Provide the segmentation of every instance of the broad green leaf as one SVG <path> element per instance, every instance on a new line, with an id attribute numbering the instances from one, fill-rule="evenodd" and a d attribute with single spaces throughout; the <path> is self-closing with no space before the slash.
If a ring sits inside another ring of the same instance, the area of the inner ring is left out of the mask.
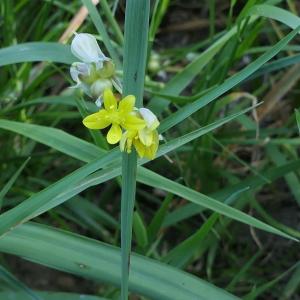
<path id="1" fill-rule="evenodd" d="M 71 64 L 77 60 L 72 54 L 70 50 L 70 46 L 64 45 L 58 43 L 48 42 L 31 42 L 29 43 L 20 44 L 13 46 L 8 47 L 0 49 L 0 66 L 3 66 L 11 64 L 27 62 L 47 61 L 67 64 Z"/>
<path id="2" fill-rule="evenodd" d="M 121 280 L 120 266 L 121 260 L 120 249 L 85 237 L 45 226 L 32 223 L 28 223 L 20 226 L 14 230 L 8 233 L 0 239 L 0 251 L 6 253 L 14 254 L 35 262 L 57 269 L 94 280 L 120 286 Z M 133 254 L 131 258 L 131 269 L 129 281 L 130 290 L 150 298 L 150 299 L 171 300 L 215 300 L 217 299 L 224 300 L 238 299 L 230 294 L 194 276 L 154 260 L 139 255 Z"/>
<path id="3" fill-rule="evenodd" d="M 266 17 L 272 19 L 274 19 L 285 24 L 291 28 L 293 29 L 297 28 L 300 24 L 300 18 L 297 16 L 286 10 L 275 6 L 264 4 L 260 5 L 257 5 L 253 7 L 249 10 L 249 15 L 256 15 Z"/>
<path id="4" fill-rule="evenodd" d="M 39 299 L 46 300 L 98 300 L 108 300 L 108 299 L 95 296 L 80 294 L 67 293 L 59 292 L 52 292 L 36 291 L 35 294 L 39 296 Z M 0 299 L 11 300 L 26 300 L 29 298 L 25 298 L 23 294 L 19 292 L 7 291 L 1 291 L 0 294 Z"/>
<path id="5" fill-rule="evenodd" d="M 82 160 L 86 162 L 91 161 L 103 155 L 104 151 L 98 147 L 63 131 L 58 129 L 45 126 L 38 125 L 18 122 L 8 120 L 0 119 L 0 128 L 4 129 L 18 133 L 57 150 L 77 159 Z"/>

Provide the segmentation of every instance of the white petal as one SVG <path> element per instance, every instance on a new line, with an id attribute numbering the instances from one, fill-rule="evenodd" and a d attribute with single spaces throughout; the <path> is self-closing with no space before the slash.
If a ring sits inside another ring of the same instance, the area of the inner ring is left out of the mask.
<path id="1" fill-rule="evenodd" d="M 72 78 L 75 82 L 80 83 L 79 75 L 86 76 L 90 75 L 90 65 L 86 64 L 87 63 L 76 62 L 72 64 L 70 70 L 70 74 Z"/>
<path id="2" fill-rule="evenodd" d="M 145 120 L 146 124 L 147 127 L 152 130 L 156 129 L 159 125 L 159 122 L 156 116 L 149 109 L 145 108 L 141 108 L 140 107 L 139 112 L 144 120 Z"/>
<path id="3" fill-rule="evenodd" d="M 78 33 L 80 34 L 76 34 L 71 44 L 71 49 L 72 53 L 82 61 L 88 63 L 103 61 L 107 59 L 103 53 L 102 52 L 98 44 L 96 39 L 93 35 L 85 33 Z"/>

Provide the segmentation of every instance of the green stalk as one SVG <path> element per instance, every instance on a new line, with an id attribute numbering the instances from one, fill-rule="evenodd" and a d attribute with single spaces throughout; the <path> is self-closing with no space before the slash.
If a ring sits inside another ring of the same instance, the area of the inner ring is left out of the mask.
<path id="1" fill-rule="evenodd" d="M 126 2 L 125 25 L 124 58 L 124 71 L 123 96 L 130 94 L 136 96 L 136 106 L 140 108 L 143 104 L 143 95 L 145 71 L 147 54 L 148 33 L 149 21 L 150 1 L 146 0 L 129 0 Z M 130 266 L 130 258 L 132 234 L 133 213 L 135 200 L 136 184 L 137 154 L 134 150 L 131 154 L 124 153 L 122 159 L 122 185 L 121 208 L 121 273 L 122 277 L 121 282 L 121 300 L 128 300 L 128 286 Z"/>

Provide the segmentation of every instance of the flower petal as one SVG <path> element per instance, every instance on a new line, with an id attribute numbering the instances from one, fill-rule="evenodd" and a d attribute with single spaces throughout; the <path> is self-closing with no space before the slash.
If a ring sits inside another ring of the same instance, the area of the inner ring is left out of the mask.
<path id="1" fill-rule="evenodd" d="M 148 147 L 151 146 L 151 145 L 153 141 L 153 131 L 152 131 L 147 128 L 144 128 L 138 131 L 138 135 L 140 140 L 144 145 Z"/>
<path id="2" fill-rule="evenodd" d="M 105 89 L 103 95 L 104 102 L 104 106 L 107 111 L 116 111 L 117 109 L 117 101 L 111 89 Z"/>
<path id="3" fill-rule="evenodd" d="M 143 158 L 145 155 L 146 147 L 137 139 L 136 138 L 133 142 L 135 148 L 140 158 Z"/>
<path id="4" fill-rule="evenodd" d="M 116 124 L 113 124 L 110 129 L 107 135 L 107 140 L 109 144 L 114 144 L 118 143 L 121 139 L 122 135 L 122 131 L 120 126 Z"/>
<path id="5" fill-rule="evenodd" d="M 152 114 L 152 111 L 146 108 L 141 108 L 140 107 L 139 112 L 144 120 L 145 120 L 147 127 L 152 130 L 156 129 L 159 125 L 160 124 L 157 118 L 153 112 Z"/>
<path id="6" fill-rule="evenodd" d="M 92 114 L 83 119 L 83 123 L 87 128 L 92 129 L 102 129 L 110 125 L 111 123 L 108 115 L 106 111 L 104 110 L 100 110 L 99 112 Z"/>
<path id="7" fill-rule="evenodd" d="M 132 112 L 135 104 L 135 96 L 131 95 L 128 95 L 119 102 L 119 111 L 123 113 L 128 113 Z"/>
<path id="8" fill-rule="evenodd" d="M 132 143 L 132 138 L 129 136 L 131 136 L 129 132 L 127 130 L 125 133 L 124 132 L 120 141 L 120 149 L 122 152 L 126 151 L 127 153 L 131 153 Z"/>
<path id="9" fill-rule="evenodd" d="M 159 136 L 156 130 L 155 132 L 154 130 L 153 135 L 153 142 L 150 147 L 146 147 L 145 150 L 144 156 L 149 159 L 152 160 L 155 158 L 158 148 L 159 144 Z"/>
<path id="10" fill-rule="evenodd" d="M 96 62 L 94 63 L 101 62 L 107 60 L 106 56 L 103 54 L 98 44 L 96 39 L 93 35 L 85 33 L 78 33 L 80 34 L 76 34 L 71 44 L 71 50 L 74 55 L 79 58 L 82 62 L 89 63 Z"/>
<path id="11" fill-rule="evenodd" d="M 125 129 L 130 130 L 137 131 L 145 127 L 146 126 L 145 121 L 138 117 L 131 114 L 132 115 L 126 115 L 122 124 L 122 125 Z"/>
<path id="12" fill-rule="evenodd" d="M 71 65 L 70 70 L 70 74 L 72 78 L 76 83 L 80 83 L 80 80 L 79 75 L 84 76 L 89 76 L 90 72 L 90 65 L 89 65 L 85 63 L 77 62 L 75 62 Z"/>

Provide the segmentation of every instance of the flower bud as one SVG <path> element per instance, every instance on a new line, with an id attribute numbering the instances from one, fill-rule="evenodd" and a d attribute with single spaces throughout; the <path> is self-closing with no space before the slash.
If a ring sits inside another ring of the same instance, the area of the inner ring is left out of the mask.
<path id="1" fill-rule="evenodd" d="M 115 72 L 115 67 L 114 63 L 110 60 L 106 60 L 108 61 L 104 61 L 103 64 L 102 68 L 97 70 L 97 72 L 101 78 L 110 78 L 114 76 Z"/>
<path id="2" fill-rule="evenodd" d="M 107 58 L 102 52 L 98 44 L 96 39 L 93 35 L 85 33 L 78 33 L 80 34 L 76 34 L 71 44 L 71 50 L 73 54 L 83 62 L 88 63 L 93 63 L 91 62 L 98 63 L 107 60 Z"/>
<path id="3" fill-rule="evenodd" d="M 154 72 L 154 73 L 160 70 L 161 68 L 160 58 L 158 54 L 156 52 L 152 52 L 154 53 L 151 53 L 148 65 L 148 68 L 150 72 Z"/>
<path id="4" fill-rule="evenodd" d="M 110 89 L 112 88 L 112 84 L 110 80 L 106 79 L 98 79 L 91 85 L 90 90 L 92 97 L 96 98 L 100 97 L 103 93 L 105 89 Z"/>

